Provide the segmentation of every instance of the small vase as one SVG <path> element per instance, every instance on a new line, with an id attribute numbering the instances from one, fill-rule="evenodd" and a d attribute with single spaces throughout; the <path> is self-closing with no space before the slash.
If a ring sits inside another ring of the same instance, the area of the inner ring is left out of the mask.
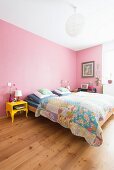
<path id="1" fill-rule="evenodd" d="M 108 80 L 108 84 L 112 84 L 112 80 Z"/>
<path id="2" fill-rule="evenodd" d="M 9 102 L 10 102 L 14 101 L 12 99 L 12 95 L 10 94 L 9 98 Z"/>

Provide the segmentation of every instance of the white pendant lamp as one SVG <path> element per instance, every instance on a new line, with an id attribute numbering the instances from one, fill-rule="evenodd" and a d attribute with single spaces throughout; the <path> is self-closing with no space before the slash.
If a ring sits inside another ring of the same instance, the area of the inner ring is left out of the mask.
<path id="1" fill-rule="evenodd" d="M 72 6 L 74 10 L 74 14 L 70 16 L 67 20 L 65 24 L 65 29 L 67 34 L 72 37 L 76 37 L 79 33 L 80 34 L 84 25 L 84 18 L 81 14 L 77 13 L 76 12 L 76 6 L 72 5 Z"/>

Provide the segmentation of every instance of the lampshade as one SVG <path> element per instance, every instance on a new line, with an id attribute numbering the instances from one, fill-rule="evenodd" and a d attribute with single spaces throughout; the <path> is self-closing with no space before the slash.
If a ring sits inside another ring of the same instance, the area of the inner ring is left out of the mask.
<path id="1" fill-rule="evenodd" d="M 66 32 L 69 36 L 74 37 L 76 36 L 81 32 L 84 25 L 84 18 L 81 14 L 77 13 L 76 12 L 76 8 L 77 7 L 73 6 L 74 10 L 74 14 L 70 16 L 67 20 L 65 24 L 65 28 Z"/>
<path id="2" fill-rule="evenodd" d="M 16 90 L 15 93 L 15 97 L 21 97 L 22 95 L 22 91 L 20 90 Z"/>

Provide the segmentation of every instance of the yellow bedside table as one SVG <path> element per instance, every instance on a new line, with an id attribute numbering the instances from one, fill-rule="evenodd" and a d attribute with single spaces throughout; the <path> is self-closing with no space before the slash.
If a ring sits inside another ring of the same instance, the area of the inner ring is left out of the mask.
<path id="1" fill-rule="evenodd" d="M 28 103 L 26 101 L 20 100 L 22 101 L 12 102 L 6 102 L 6 110 L 7 118 L 9 113 L 10 113 L 12 120 L 12 124 L 14 121 L 14 116 L 17 112 L 21 111 L 25 111 L 26 112 L 26 116 L 27 118 L 28 110 Z"/>

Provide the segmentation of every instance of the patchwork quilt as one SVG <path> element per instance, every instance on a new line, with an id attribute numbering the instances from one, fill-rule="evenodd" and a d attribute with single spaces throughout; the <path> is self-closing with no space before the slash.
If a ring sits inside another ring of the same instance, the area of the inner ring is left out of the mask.
<path id="1" fill-rule="evenodd" d="M 36 117 L 40 115 L 46 117 L 55 122 L 57 122 L 61 125 L 66 128 L 69 128 L 74 135 L 80 136 L 85 138 L 85 139 L 90 145 L 95 146 L 99 146 L 101 145 L 103 140 L 102 137 L 102 130 L 99 124 L 99 121 L 104 119 L 107 113 L 112 111 L 114 107 L 114 97 L 112 97 L 108 95 L 99 94 L 95 93 L 79 92 L 78 93 L 74 93 L 68 96 L 57 97 L 51 98 L 47 101 L 42 103 L 40 108 L 37 109 L 36 113 Z"/>

